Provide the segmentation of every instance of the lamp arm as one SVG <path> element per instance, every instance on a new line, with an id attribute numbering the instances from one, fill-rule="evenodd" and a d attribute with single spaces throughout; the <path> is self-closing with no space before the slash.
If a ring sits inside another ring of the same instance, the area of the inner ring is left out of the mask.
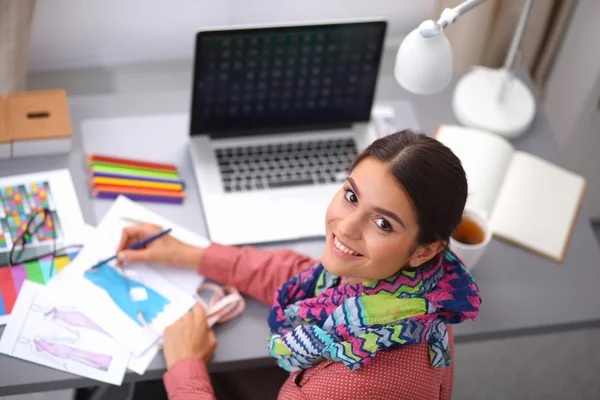
<path id="1" fill-rule="evenodd" d="M 458 17 L 463 15 L 467 12 L 486 1 L 487 0 L 467 0 L 453 8 L 447 8 L 442 11 L 440 18 L 437 22 L 442 29 L 454 23 Z"/>
<path id="2" fill-rule="evenodd" d="M 505 98 L 507 87 L 512 78 L 512 74 L 511 71 L 514 66 L 515 60 L 519 52 L 519 47 L 523 36 L 533 3 L 533 0 L 525 0 L 524 5 L 519 18 L 505 61 L 503 68 L 504 74 L 498 93 L 498 100 L 502 102 Z"/>
<path id="3" fill-rule="evenodd" d="M 519 46 L 523 36 L 529 15 L 533 4 L 533 0 L 525 0 L 525 3 L 521 12 L 517 26 L 511 42 L 507 56 L 505 61 L 504 68 L 510 69 L 514 66 L 514 62 L 516 58 L 518 52 Z"/>

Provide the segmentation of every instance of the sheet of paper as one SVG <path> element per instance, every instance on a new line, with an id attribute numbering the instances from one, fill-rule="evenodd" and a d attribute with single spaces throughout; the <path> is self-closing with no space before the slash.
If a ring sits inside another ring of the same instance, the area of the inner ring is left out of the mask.
<path id="1" fill-rule="evenodd" d="M 467 177 L 469 194 L 467 202 L 467 206 L 482 212 L 487 218 L 491 215 L 507 170 L 512 158 L 514 150 L 510 142 L 494 134 L 471 128 L 453 125 L 441 125 L 436 132 L 435 138 L 451 149 L 461 161 Z"/>
<path id="2" fill-rule="evenodd" d="M 168 220 L 156 214 L 139 204 L 123 196 L 119 196 L 100 223 L 97 228 L 111 234 L 112 243 L 115 249 L 120 241 L 122 229 L 136 224 L 130 220 L 142 221 L 155 224 L 161 226 L 165 229 L 170 228 L 172 229 L 171 235 L 181 241 L 188 244 L 200 247 L 206 247 L 211 243 L 208 239 L 180 226 L 174 224 Z M 156 267 L 155 271 L 165 277 L 165 278 L 191 295 L 193 295 L 198 287 L 204 280 L 196 271 L 182 268 L 164 267 Z"/>
<path id="3" fill-rule="evenodd" d="M 160 338 L 164 329 L 179 318 L 195 304 L 194 293 L 204 279 L 194 271 L 180 268 L 160 267 L 144 264 L 130 264 L 125 269 L 114 268 L 114 264 L 105 265 L 93 271 L 86 271 L 100 260 L 114 255 L 123 229 L 133 223 L 122 218 L 148 222 L 172 228 L 172 235 L 185 243 L 205 247 L 210 243 L 207 239 L 172 223 L 124 197 L 119 197 L 99 225 L 92 246 L 86 246 L 64 272 L 52 284 L 70 293 L 78 308 L 103 328 L 120 343 L 133 353 L 134 357 L 130 368 L 136 372 L 145 369 L 154 357 L 146 351 L 153 349 Z M 144 288 L 147 299 L 137 302 L 131 295 L 131 289 Z"/>
<path id="4" fill-rule="evenodd" d="M 69 299 L 62 293 L 51 293 L 42 285 L 26 280 L 23 284 L 9 323 L 0 339 L 0 352 L 21 359 L 115 385 L 121 385 L 129 359 L 129 352 L 122 346 L 117 343 L 101 328 L 80 312 L 70 305 Z"/>
<path id="5" fill-rule="evenodd" d="M 140 375 L 144 374 L 151 363 L 159 352 L 159 347 L 156 345 L 145 351 L 142 355 L 138 356 L 131 356 L 128 365 L 128 369 Z"/>
<path id="6" fill-rule="evenodd" d="M 14 306 L 24 281 L 29 280 L 43 285 L 63 269 L 77 253 L 77 248 L 69 248 L 53 261 L 49 256 L 30 262 L 17 264 L 9 267 L 9 255 L 14 243 L 24 230 L 34 210 L 48 208 L 52 217 L 47 219 L 37 235 L 33 237 L 17 258 L 24 261 L 53 251 L 52 236 L 55 236 L 56 250 L 70 245 L 83 243 L 85 225 L 69 170 L 67 169 L 0 178 L 0 325 L 5 324 Z"/>
<path id="7" fill-rule="evenodd" d="M 196 303 L 194 298 L 156 272 L 151 266 L 143 264 L 128 265 L 127 269 L 135 269 L 138 279 L 133 279 L 125 276 L 122 269 L 115 266 L 114 262 L 102 264 L 98 267 L 90 270 L 92 266 L 114 253 L 115 249 L 110 234 L 98 230 L 95 245 L 85 247 L 71 263 L 66 271 L 48 285 L 48 290 L 68 292 L 72 302 L 83 313 L 104 329 L 107 333 L 136 356 L 140 356 L 160 339 L 165 328 L 178 319 Z M 147 298 L 143 300 L 131 298 L 130 293 L 133 288 L 143 288 L 147 293 Z"/>
<path id="8" fill-rule="evenodd" d="M 490 222 L 494 234 L 558 261 L 562 261 L 571 233 L 573 224 L 579 210 L 586 183 L 584 178 L 547 161 L 527 153 L 516 152 L 506 177 Z"/>

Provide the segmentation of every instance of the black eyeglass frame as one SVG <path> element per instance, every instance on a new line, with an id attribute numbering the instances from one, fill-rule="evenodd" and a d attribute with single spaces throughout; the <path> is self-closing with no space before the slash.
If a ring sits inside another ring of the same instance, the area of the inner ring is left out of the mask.
<path id="1" fill-rule="evenodd" d="M 19 265 L 38 260 L 45 257 L 52 256 L 52 268 L 50 272 L 50 278 L 54 275 L 53 271 L 55 267 L 54 260 L 55 258 L 68 254 L 67 250 L 72 249 L 79 249 L 83 247 L 83 245 L 75 244 L 56 249 L 56 225 L 51 210 L 47 208 L 43 208 L 34 212 L 29 218 L 26 227 L 13 243 L 9 256 L 9 266 Z M 36 235 L 49 219 L 52 223 L 53 227 L 52 246 L 52 250 L 53 251 L 22 260 L 15 260 L 14 257 L 16 250 L 20 245 L 19 254 L 25 250 L 31 238 Z M 42 214 L 42 220 L 35 220 Z M 36 221 L 38 225 L 33 225 Z"/>

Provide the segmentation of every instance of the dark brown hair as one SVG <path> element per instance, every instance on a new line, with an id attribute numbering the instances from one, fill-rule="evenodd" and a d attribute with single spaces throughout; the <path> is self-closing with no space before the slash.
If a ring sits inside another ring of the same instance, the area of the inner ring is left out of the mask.
<path id="1" fill-rule="evenodd" d="M 363 160 L 367 158 L 373 158 L 388 164 L 391 172 L 404 189 L 411 200 L 416 213 L 419 226 L 417 241 L 419 245 L 429 244 L 438 240 L 448 241 L 451 235 L 461 221 L 468 193 L 468 187 L 465 172 L 459 159 L 451 150 L 438 141 L 423 134 L 406 129 L 376 140 L 357 157 L 352 166 L 352 170 Z"/>

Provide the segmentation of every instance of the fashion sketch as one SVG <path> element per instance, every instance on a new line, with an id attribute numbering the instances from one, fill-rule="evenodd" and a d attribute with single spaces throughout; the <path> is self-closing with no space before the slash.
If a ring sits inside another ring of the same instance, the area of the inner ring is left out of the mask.
<path id="1" fill-rule="evenodd" d="M 18 341 L 23 344 L 30 345 L 32 354 L 40 355 L 47 359 L 49 359 L 55 364 L 68 371 L 68 367 L 66 361 L 74 361 L 104 371 L 108 371 L 110 364 L 112 360 L 112 356 L 92 352 L 80 349 L 74 346 L 71 339 L 67 338 L 51 338 L 37 337 L 32 340 L 25 337 L 19 337 Z"/>
<path id="2" fill-rule="evenodd" d="M 19 337 L 18 342 L 29 346 L 31 352 L 36 355 L 41 356 L 64 369 L 68 370 L 66 361 L 74 361 L 104 371 L 108 370 L 113 356 L 93 352 L 79 348 L 77 344 L 81 337 L 80 330 L 87 330 L 107 335 L 101 328 L 82 313 L 71 307 L 54 305 L 46 307 L 39 304 L 33 304 L 29 312 L 42 314 L 43 320 L 49 323 L 44 335 L 36 335 L 33 339 L 22 333 Z"/>
<path id="3" fill-rule="evenodd" d="M 116 305 L 131 319 L 139 325 L 145 327 L 151 323 L 165 308 L 169 304 L 169 300 L 151 288 L 136 280 L 130 278 L 124 275 L 116 269 L 107 264 L 103 264 L 93 269 L 85 272 L 84 277 L 96 285 L 106 291 Z M 133 299 L 131 294 L 132 290 L 141 288 L 146 294 L 145 299 Z"/>
<path id="4" fill-rule="evenodd" d="M 52 306 L 46 309 L 38 304 L 34 304 L 31 308 L 31 312 L 40 312 L 44 314 L 44 319 L 57 325 L 68 331 L 78 335 L 77 328 L 89 329 L 106 335 L 105 331 L 86 316 L 72 307 L 66 306 Z"/>

